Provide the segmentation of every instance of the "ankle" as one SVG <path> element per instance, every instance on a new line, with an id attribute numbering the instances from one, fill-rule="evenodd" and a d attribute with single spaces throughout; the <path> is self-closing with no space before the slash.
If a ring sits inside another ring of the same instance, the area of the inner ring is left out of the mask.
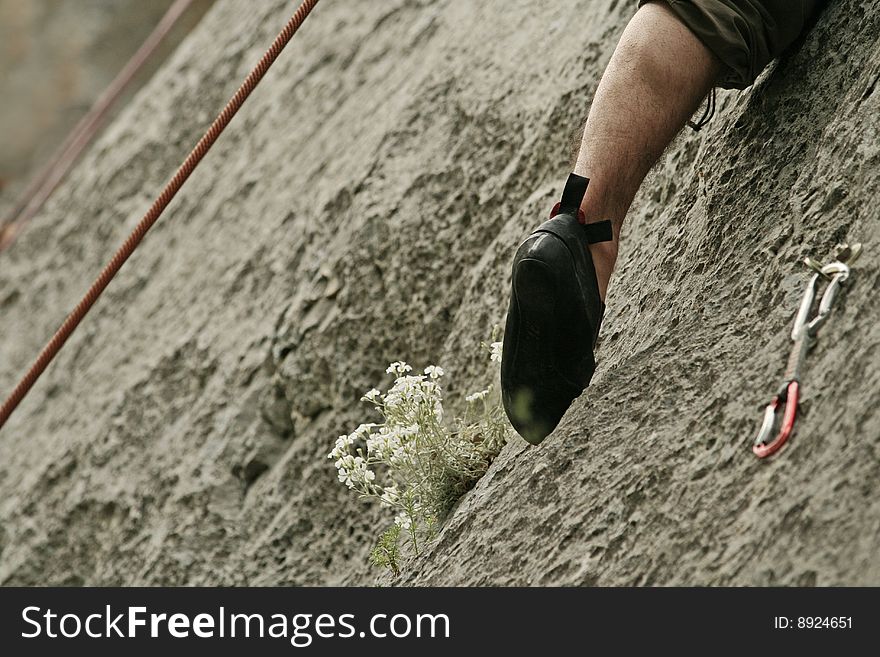
<path id="1" fill-rule="evenodd" d="M 615 241 L 590 244 L 589 247 L 595 269 L 601 299 L 604 304 L 606 297 L 611 275 L 615 265 L 618 253 L 618 248 L 616 240 Z"/>

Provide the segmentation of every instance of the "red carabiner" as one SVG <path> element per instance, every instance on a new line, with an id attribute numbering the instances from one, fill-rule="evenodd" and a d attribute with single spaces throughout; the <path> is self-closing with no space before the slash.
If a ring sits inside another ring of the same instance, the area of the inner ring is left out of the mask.
<path id="1" fill-rule="evenodd" d="M 775 453 L 784 445 L 792 433 L 797 414 L 799 395 L 799 384 L 797 380 L 791 380 L 777 395 L 766 408 L 764 420 L 752 449 L 755 455 L 760 458 L 765 458 Z M 776 424 L 776 418 L 781 410 L 784 410 L 780 429 L 773 441 L 767 441 Z"/>

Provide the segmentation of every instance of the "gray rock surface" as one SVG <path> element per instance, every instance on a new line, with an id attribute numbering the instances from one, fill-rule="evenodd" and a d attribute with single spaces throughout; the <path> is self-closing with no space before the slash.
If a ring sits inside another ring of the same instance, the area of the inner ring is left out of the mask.
<path id="1" fill-rule="evenodd" d="M 326 454 L 335 437 L 367 417 L 358 399 L 393 359 L 442 364 L 450 375 L 450 400 L 484 383 L 490 371 L 477 345 L 506 314 L 508 263 L 519 240 L 546 214 L 568 172 L 570 145 L 605 63 L 635 3 L 612 0 L 553 2 L 390 0 L 380 3 L 336 0 L 322 4 L 0 436 L 0 582 L 7 584 L 370 584 L 378 579 L 365 560 L 384 517 L 339 486 Z M 745 93 L 722 92 L 717 117 L 703 132 L 684 134 L 667 153 L 637 199 L 612 287 L 594 382 L 542 447 L 514 440 L 449 516 L 436 543 L 400 580 L 407 584 L 880 584 L 880 401 L 877 202 L 880 197 L 880 1 L 843 0 L 830 4 L 813 31 Z M 102 137 L 0 264 L 0 388 L 8 391 L 285 20 L 292 3 L 222 0 Z M 825 257 L 841 239 L 864 241 L 868 251 L 809 360 L 800 430 L 779 458 L 759 463 L 748 450 L 764 405 L 777 387 L 787 358 L 790 323 L 808 274 L 798 261 L 806 254 Z"/>
<path id="2" fill-rule="evenodd" d="M 172 0 L 33 0 L 0 0 L 0 111 L 0 216 L 7 205 L 11 207 L 30 176 L 46 161 L 147 37 L 171 4 Z M 198 0 L 192 4 L 128 88 L 117 108 L 133 95 L 133 91 L 144 84 L 204 14 L 212 0 Z"/>

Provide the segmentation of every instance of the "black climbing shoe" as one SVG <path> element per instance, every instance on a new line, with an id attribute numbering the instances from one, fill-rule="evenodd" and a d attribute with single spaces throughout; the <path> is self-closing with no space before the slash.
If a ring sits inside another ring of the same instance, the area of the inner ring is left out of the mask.
<path id="1" fill-rule="evenodd" d="M 588 185 L 586 178 L 571 174 L 553 217 L 538 228 L 522 243 L 514 257 L 512 272 L 512 290 L 503 343 L 501 378 L 503 404 L 510 421 L 521 436 L 532 444 L 538 444 L 554 429 L 572 402 L 588 385 L 595 369 L 594 350 L 604 310 L 588 244 L 612 240 L 611 222 L 607 221 L 583 225 L 578 219 L 580 205 Z"/>

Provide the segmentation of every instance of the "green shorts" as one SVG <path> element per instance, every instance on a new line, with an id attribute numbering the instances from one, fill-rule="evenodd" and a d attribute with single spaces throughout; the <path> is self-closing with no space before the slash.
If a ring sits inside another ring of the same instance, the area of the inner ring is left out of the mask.
<path id="1" fill-rule="evenodd" d="M 768 63 L 777 56 L 797 38 L 822 0 L 661 0 L 666 2 L 689 28 L 721 61 L 726 69 L 718 81 L 719 87 L 741 89 L 751 85 Z M 651 0 L 639 0 L 639 6 L 645 4 Z"/>

